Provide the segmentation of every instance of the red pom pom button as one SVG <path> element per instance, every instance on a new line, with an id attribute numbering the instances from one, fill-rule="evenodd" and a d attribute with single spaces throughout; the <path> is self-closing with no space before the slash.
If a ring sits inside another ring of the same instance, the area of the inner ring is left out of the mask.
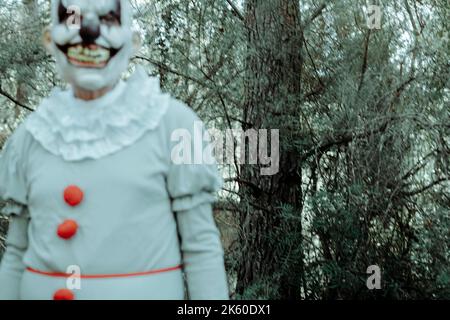
<path id="1" fill-rule="evenodd" d="M 74 185 L 72 185 L 67 187 L 64 191 L 64 199 L 67 204 L 74 207 L 78 205 L 82 202 L 83 198 L 83 191 L 78 187 Z"/>
<path id="2" fill-rule="evenodd" d="M 63 223 L 58 226 L 57 233 L 60 238 L 67 240 L 71 238 L 76 234 L 78 227 L 78 225 L 76 221 L 72 220 L 65 220 Z"/>
<path id="3" fill-rule="evenodd" d="M 75 297 L 73 292 L 71 290 L 67 289 L 61 289 L 59 290 L 58 290 L 54 293 L 53 300 L 74 300 Z"/>

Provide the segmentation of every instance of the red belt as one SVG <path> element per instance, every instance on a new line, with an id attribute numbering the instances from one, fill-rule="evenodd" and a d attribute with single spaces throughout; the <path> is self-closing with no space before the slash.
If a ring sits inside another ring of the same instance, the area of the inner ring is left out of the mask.
<path id="1" fill-rule="evenodd" d="M 27 267 L 26 270 L 37 274 L 53 277 L 58 277 L 67 278 L 72 277 L 84 279 L 88 279 L 111 278 L 116 278 L 129 277 L 149 275 L 161 273 L 178 270 L 178 269 L 182 269 L 183 265 L 177 265 L 177 266 L 166 268 L 152 270 L 150 271 L 133 273 L 119 274 L 110 274 L 88 275 L 79 275 L 66 273 L 54 272 L 49 272 L 41 271 L 34 269 L 30 267 Z"/>

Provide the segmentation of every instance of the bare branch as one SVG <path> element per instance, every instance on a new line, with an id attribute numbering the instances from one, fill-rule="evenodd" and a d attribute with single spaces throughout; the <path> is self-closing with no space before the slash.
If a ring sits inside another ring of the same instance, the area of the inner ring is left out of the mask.
<path id="1" fill-rule="evenodd" d="M 165 64 L 163 63 L 147 57 L 141 56 L 136 56 L 132 59 L 138 59 L 146 61 L 155 66 L 173 74 L 181 77 L 194 82 L 202 86 L 207 87 L 208 87 L 204 82 L 198 79 L 171 68 Z"/>
<path id="2" fill-rule="evenodd" d="M 302 28 L 304 30 L 318 17 L 322 14 L 327 5 L 330 1 L 326 1 L 319 5 L 316 9 L 311 15 L 308 19 L 306 19 L 304 24 Z"/>
<path id="3" fill-rule="evenodd" d="M 0 87 L 0 95 L 1 95 L 5 97 L 20 107 L 21 107 L 29 111 L 35 111 L 32 108 L 20 102 L 5 91 Z"/>
<path id="4" fill-rule="evenodd" d="M 345 145 L 357 139 L 363 138 L 371 135 L 372 134 L 381 133 L 385 131 L 389 123 L 393 119 L 387 119 L 381 126 L 374 130 L 368 130 L 359 134 L 355 134 L 351 132 L 347 134 L 343 135 L 337 139 L 328 140 L 324 142 L 318 146 L 311 149 L 302 155 L 301 159 L 302 161 L 316 154 L 321 154 L 327 152 L 331 147 L 336 146 Z"/>
<path id="5" fill-rule="evenodd" d="M 245 19 L 244 16 L 237 7 L 232 1 L 233 0 L 226 0 L 227 2 L 231 7 L 236 16 L 242 21 L 246 20 Z"/>
<path id="6" fill-rule="evenodd" d="M 436 180 L 425 186 L 417 190 L 415 190 L 408 192 L 402 192 L 403 195 L 408 196 L 414 196 L 418 194 L 422 193 L 433 187 L 442 183 L 443 182 L 450 181 L 450 178 L 448 177 L 444 177 L 446 178 L 441 178 Z"/>
<path id="7" fill-rule="evenodd" d="M 367 33 L 364 45 L 364 52 L 363 61 L 362 65 L 361 70 L 360 80 L 358 88 L 358 92 L 360 91 L 364 82 L 364 77 L 367 70 L 368 62 L 368 53 L 370 37 L 371 33 L 371 29 L 369 29 Z"/>

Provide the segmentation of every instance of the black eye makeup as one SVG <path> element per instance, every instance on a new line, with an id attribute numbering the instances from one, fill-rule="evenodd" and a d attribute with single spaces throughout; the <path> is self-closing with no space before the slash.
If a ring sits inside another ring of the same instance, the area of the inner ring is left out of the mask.
<path id="1" fill-rule="evenodd" d="M 100 22 L 106 25 L 111 26 L 120 25 L 121 23 L 121 8 L 120 1 L 116 0 L 116 8 L 111 10 L 107 13 L 99 16 L 99 18 Z M 67 21 L 71 15 L 75 14 L 65 6 L 62 1 L 59 2 L 58 11 L 58 15 L 59 23 L 63 23 Z"/>
<path id="2" fill-rule="evenodd" d="M 120 25 L 120 16 L 115 12 L 113 11 L 111 11 L 105 15 L 99 17 L 101 22 L 107 25 L 111 25 L 109 26 L 116 25 Z"/>
<path id="3" fill-rule="evenodd" d="M 116 0 L 115 2 L 115 6 L 108 12 L 104 14 L 99 17 L 101 22 L 101 23 L 105 24 L 109 26 L 120 25 L 122 21 L 121 20 L 121 5 L 120 0 Z"/>
<path id="4" fill-rule="evenodd" d="M 68 8 L 64 6 L 64 5 L 61 0 L 59 3 L 58 10 L 58 14 L 59 22 L 62 23 L 68 20 L 69 16 L 72 15 L 68 12 Z"/>

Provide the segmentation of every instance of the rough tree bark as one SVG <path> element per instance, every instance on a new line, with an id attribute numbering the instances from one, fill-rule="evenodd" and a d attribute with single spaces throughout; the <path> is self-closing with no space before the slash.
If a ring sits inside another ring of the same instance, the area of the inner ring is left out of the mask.
<path id="1" fill-rule="evenodd" d="M 21 25 L 25 27 L 30 25 L 38 28 L 39 24 L 39 18 L 37 2 L 34 0 L 22 0 L 23 7 L 23 11 L 21 13 Z M 28 106 L 30 95 L 30 89 L 28 84 L 30 80 L 30 73 L 27 77 L 19 73 L 17 76 L 16 87 L 15 100 Z M 22 108 L 16 107 L 15 111 L 15 115 L 16 119 L 19 118 Z"/>
<path id="2" fill-rule="evenodd" d="M 300 132 L 299 111 L 300 81 L 302 69 L 302 35 L 300 23 L 299 1 L 283 0 L 246 0 L 245 22 L 247 30 L 247 50 L 245 91 L 243 117 L 244 129 L 280 129 L 280 171 L 275 176 L 260 176 L 260 165 L 254 166 L 245 165 L 241 167 L 239 189 L 242 206 L 240 221 L 242 229 L 240 239 L 242 256 L 238 267 L 237 293 L 241 294 L 250 286 L 274 276 L 282 266 L 281 256 L 288 253 L 282 252 L 273 240 L 282 221 L 280 205 L 289 206 L 300 216 L 302 208 L 301 183 L 301 169 L 298 151 L 288 142 Z M 280 289 L 277 293 L 280 298 L 298 298 L 301 288 L 282 273 L 279 279 Z M 298 229 L 297 233 L 301 235 L 301 218 L 296 223 L 285 227 Z M 295 273 L 303 275 L 302 262 Z M 302 243 L 296 243 L 297 247 Z"/>

